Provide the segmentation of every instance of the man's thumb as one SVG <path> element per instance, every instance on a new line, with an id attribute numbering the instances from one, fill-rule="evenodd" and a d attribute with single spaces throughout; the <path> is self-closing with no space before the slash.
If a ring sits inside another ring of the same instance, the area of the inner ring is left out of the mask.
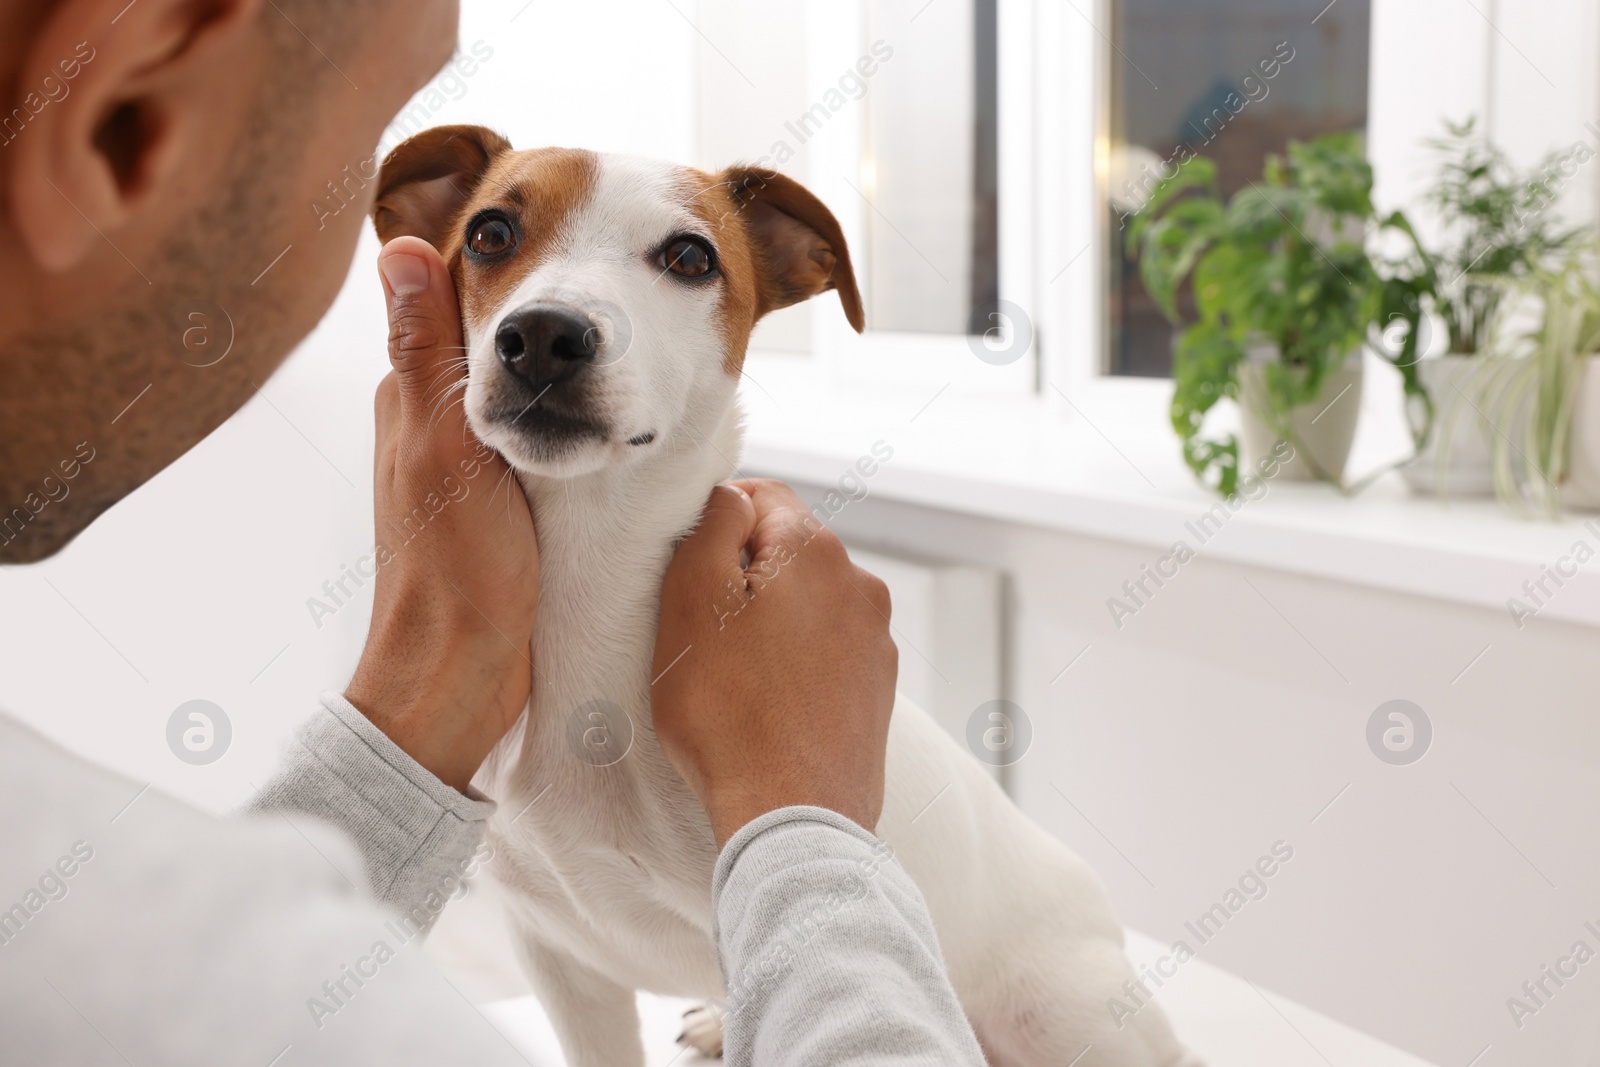
<path id="1" fill-rule="evenodd" d="M 753 500 L 741 489 L 727 484 L 714 487 L 700 524 L 678 548 L 672 567 L 693 582 L 721 582 L 743 574 L 740 553 L 755 529 L 756 515 Z"/>
<path id="2" fill-rule="evenodd" d="M 403 404 L 430 388 L 437 389 L 444 384 L 437 379 L 436 369 L 445 360 L 458 360 L 461 355 L 461 332 L 457 301 L 449 273 L 437 251 L 424 240 L 407 236 L 391 240 L 380 253 L 379 266 L 387 298 L 390 359 L 399 379 Z"/>

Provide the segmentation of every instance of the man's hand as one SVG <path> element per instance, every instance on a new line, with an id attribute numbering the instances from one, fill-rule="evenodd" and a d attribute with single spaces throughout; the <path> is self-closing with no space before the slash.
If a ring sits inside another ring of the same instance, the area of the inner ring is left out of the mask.
<path id="1" fill-rule="evenodd" d="M 883 803 L 887 733 L 895 692 L 898 654 L 889 634 L 889 597 L 883 582 L 852 564 L 838 538 L 819 524 L 789 488 L 775 481 L 753 480 L 715 489 L 699 527 L 678 549 L 665 580 L 660 624 L 654 657 L 653 718 L 661 746 L 708 811 L 719 848 L 745 823 L 780 806 L 815 805 L 839 812 L 872 831 Z M 749 552 L 749 567 L 741 565 L 741 549 Z"/>
<path id="2" fill-rule="evenodd" d="M 371 632 L 346 697 L 420 764 L 448 784 L 463 791 L 487 754 L 518 719 L 530 693 L 532 665 L 529 650 L 539 590 L 538 558 L 532 521 L 524 495 L 502 459 L 475 439 L 467 425 L 460 396 L 466 365 L 457 301 L 447 268 L 434 248 L 417 238 L 401 237 L 384 246 L 379 262 L 389 309 L 391 373 L 380 384 L 376 397 L 375 524 L 379 563 Z"/>

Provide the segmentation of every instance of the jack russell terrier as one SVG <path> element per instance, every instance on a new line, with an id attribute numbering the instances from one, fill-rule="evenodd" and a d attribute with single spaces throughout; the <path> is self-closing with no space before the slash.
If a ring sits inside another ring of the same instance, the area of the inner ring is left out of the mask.
<path id="1" fill-rule="evenodd" d="M 457 126 L 429 129 L 398 146 L 384 162 L 372 218 L 381 239 L 418 235 L 442 252 L 457 286 L 466 337 L 464 404 L 471 429 L 514 468 L 536 520 L 543 583 L 531 654 L 540 671 L 528 712 L 479 778 L 501 807 L 490 828 L 496 877 L 507 887 L 517 952 L 573 1067 L 643 1067 L 635 990 L 727 1003 L 714 945 L 710 888 L 717 851 L 708 818 L 653 739 L 649 689 L 661 586 L 676 543 L 695 527 L 711 488 L 733 475 L 743 436 L 736 389 L 752 328 L 765 314 L 833 288 L 856 331 L 865 321 L 841 227 L 821 202 L 787 176 L 743 166 L 712 174 L 666 163 L 567 149 L 517 150 L 488 128 Z M 877 830 L 922 891 L 936 927 L 952 983 L 991 1063 L 997 1067 L 1171 1067 L 1199 1063 L 1177 1043 L 1158 1005 L 1117 1020 L 1107 1004 L 1137 988 L 1106 893 L 1088 865 L 1020 814 L 980 764 L 903 697 L 892 711 L 884 808 Z M 718 1008 L 692 1015 L 686 1041 L 713 1055 L 721 1050 Z M 594 727 L 616 750 L 594 759 L 585 746 Z M 911 823 L 947 783 L 949 795 Z"/>

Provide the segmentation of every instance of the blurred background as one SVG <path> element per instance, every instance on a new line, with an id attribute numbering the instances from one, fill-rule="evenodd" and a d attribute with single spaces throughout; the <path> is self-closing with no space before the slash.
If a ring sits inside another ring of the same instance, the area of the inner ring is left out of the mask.
<path id="1" fill-rule="evenodd" d="M 1600 963 L 1572 963 L 1578 942 L 1600 952 L 1600 718 L 1596 706 L 1600 473 L 1600 279 L 1592 252 L 1600 193 L 1600 5 L 1588 0 L 602 0 L 464 0 L 459 59 L 401 113 L 380 147 L 441 122 L 488 123 L 521 147 L 572 145 L 714 167 L 759 160 L 807 183 L 838 215 L 857 262 L 870 328 L 852 334 L 832 294 L 774 315 L 758 331 L 742 390 L 750 427 L 742 471 L 790 479 L 893 590 L 904 688 L 987 761 L 1025 811 L 1087 858 L 1107 884 L 1138 960 L 1156 961 L 1183 939 L 1198 955 L 1161 992 L 1183 1035 L 1215 1064 L 1600 1065 Z M 87 757 L 217 812 L 248 798 L 320 691 L 346 683 L 368 626 L 372 583 L 346 577 L 372 549 L 370 394 L 386 368 L 384 319 L 369 233 L 327 320 L 240 414 L 45 565 L 0 570 L 0 705 Z M 198 699 L 228 723 L 199 754 L 168 742 L 175 712 Z M 1281 842 L 1294 852 L 1258 899 L 1227 903 L 1244 872 Z M 371 189 L 332 184 L 322 207 L 364 211 Z M 1221 901 L 1232 917 L 1201 945 L 1188 926 Z M 858 457 L 892 452 L 870 478 L 851 475 Z M 1283 439 L 1302 462 L 1262 466 Z M 486 979 L 483 1001 L 515 992 Z"/>

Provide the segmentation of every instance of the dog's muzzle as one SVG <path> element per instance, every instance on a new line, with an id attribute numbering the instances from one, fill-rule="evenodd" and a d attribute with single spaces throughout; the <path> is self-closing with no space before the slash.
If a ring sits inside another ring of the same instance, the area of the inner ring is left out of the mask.
<path id="1" fill-rule="evenodd" d="M 505 316 L 495 333 L 495 350 L 502 364 L 511 375 L 525 383 L 537 393 L 580 376 L 593 364 L 602 338 L 600 326 L 588 315 L 568 306 L 548 303 L 533 303 L 525 306 Z"/>

